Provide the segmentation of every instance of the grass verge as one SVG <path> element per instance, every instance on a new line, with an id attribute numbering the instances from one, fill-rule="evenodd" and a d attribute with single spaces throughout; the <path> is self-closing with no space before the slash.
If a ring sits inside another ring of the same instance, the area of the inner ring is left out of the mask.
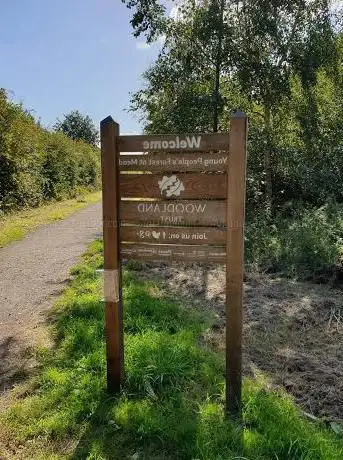
<path id="1" fill-rule="evenodd" d="M 319 424 L 314 424 L 304 419 L 289 397 L 283 391 L 270 391 L 263 380 L 246 379 L 244 383 L 244 427 L 241 432 L 234 423 L 227 422 L 223 417 L 224 387 L 224 360 L 222 355 L 205 346 L 201 336 L 211 324 L 211 317 L 185 307 L 180 300 L 166 298 L 156 283 L 137 281 L 133 272 L 125 269 L 124 278 L 126 368 L 126 381 L 123 391 L 112 398 L 105 391 L 104 310 L 100 301 L 101 283 L 94 271 L 102 266 L 102 244 L 98 241 L 91 245 L 81 264 L 73 269 L 74 279 L 54 310 L 54 326 L 56 345 L 53 351 L 41 350 L 41 369 L 24 393 L 18 390 L 11 408 L 1 415 L 0 442 L 0 454 L 8 458 L 105 460 L 122 459 L 170 460 L 175 459 L 227 460 L 231 459 L 254 460 L 341 460 L 343 456 L 343 445 L 336 435 Z"/>
<path id="2" fill-rule="evenodd" d="M 22 211 L 1 217 L 0 218 L 0 248 L 10 243 L 24 238 L 26 234 L 36 229 L 39 225 L 46 224 L 65 218 L 74 212 L 83 208 L 90 204 L 95 203 L 101 199 L 101 192 L 97 191 L 97 192 L 86 193 L 76 198 L 55 202 L 33 209 Z"/>

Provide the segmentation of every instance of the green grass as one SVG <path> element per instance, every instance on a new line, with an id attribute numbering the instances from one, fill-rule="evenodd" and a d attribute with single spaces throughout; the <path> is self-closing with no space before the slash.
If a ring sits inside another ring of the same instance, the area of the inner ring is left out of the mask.
<path id="1" fill-rule="evenodd" d="M 46 224 L 65 218 L 74 212 L 83 208 L 89 204 L 95 203 L 101 199 L 101 192 L 91 192 L 72 199 L 54 202 L 34 209 L 30 209 L 7 215 L 0 217 L 0 248 L 10 243 L 24 238 L 26 234 L 35 230 L 39 225 Z"/>
<path id="2" fill-rule="evenodd" d="M 56 346 L 53 350 L 40 350 L 41 369 L 24 396 L 19 397 L 1 417 L 2 426 L 0 435 L 3 445 L 2 455 L 7 455 L 10 446 L 15 450 L 19 448 L 22 456 L 13 458 L 102 460 L 141 459 L 227 460 L 231 459 L 268 460 L 342 460 L 343 446 L 340 438 L 320 424 L 314 424 L 304 419 L 289 397 L 283 391 L 270 391 L 264 381 L 248 379 L 244 381 L 244 425 L 242 431 L 233 423 L 223 418 L 224 388 L 224 356 L 204 345 L 201 334 L 211 325 L 212 317 L 192 310 L 179 300 L 166 298 L 156 283 L 138 281 L 132 271 L 124 271 L 125 345 L 126 382 L 122 392 L 116 396 L 108 396 L 105 386 L 104 307 L 101 301 L 101 282 L 94 272 L 102 266 L 101 242 L 95 242 L 91 246 L 82 263 L 73 269 L 74 279 L 56 307 L 53 317 Z"/>

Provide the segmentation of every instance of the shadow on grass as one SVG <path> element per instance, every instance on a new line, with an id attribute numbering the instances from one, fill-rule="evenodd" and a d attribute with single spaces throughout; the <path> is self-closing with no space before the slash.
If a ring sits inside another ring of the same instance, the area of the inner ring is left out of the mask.
<path id="1" fill-rule="evenodd" d="M 341 355 L 343 332 L 341 317 L 343 316 L 342 293 L 327 286 L 322 286 L 251 272 L 245 279 L 243 345 L 243 370 L 245 375 L 254 375 L 258 370 L 267 374 L 275 385 L 281 385 L 296 398 L 297 403 L 307 412 L 319 418 L 338 421 L 342 420 L 343 402 L 343 369 Z M 217 317 L 211 328 L 207 330 L 204 338 L 208 345 L 223 351 L 225 347 L 225 275 L 224 266 L 213 265 L 207 273 L 208 283 L 206 287 L 205 280 L 206 267 L 196 265 L 188 266 L 174 263 L 167 266 L 149 263 L 149 267 L 143 266 L 137 275 L 142 281 L 152 279 L 159 280 L 162 285 L 169 286 L 164 290 L 182 300 L 182 304 L 204 311 L 210 311 Z"/>
<path id="2" fill-rule="evenodd" d="M 72 459 L 98 458 L 96 459 L 126 459 L 136 458 L 148 460 L 206 458 L 231 458 L 244 451 L 241 445 L 242 439 L 242 432 L 223 422 L 217 406 L 208 404 L 200 410 L 190 404 L 187 394 L 175 392 L 171 395 L 162 396 L 158 401 L 147 398 L 134 399 L 123 396 L 113 399 L 104 396 L 86 431 L 82 437 L 72 455 Z M 220 436 L 221 441 L 218 437 L 218 430 L 222 431 Z"/>
<path id="3" fill-rule="evenodd" d="M 334 436 L 302 419 L 289 398 L 282 393 L 267 393 L 263 384 L 246 379 L 244 387 L 244 426 L 241 430 L 236 425 L 225 420 L 223 415 L 224 381 L 224 357 L 204 346 L 201 335 L 210 323 L 209 318 L 183 306 L 180 302 L 165 297 L 157 284 L 150 282 L 139 282 L 128 270 L 124 274 L 125 335 L 125 353 L 126 381 L 121 393 L 113 398 L 106 394 L 105 385 L 104 306 L 99 301 L 101 285 L 94 271 L 101 266 L 101 243 L 92 245 L 82 264 L 73 270 L 75 277 L 55 311 L 56 348 L 43 357 L 44 369 L 38 379 L 35 392 L 11 408 L 6 415 L 6 424 L 23 440 L 44 439 L 55 454 L 62 454 L 59 447 L 63 441 L 72 440 L 73 450 L 68 452 L 68 458 L 93 460 L 132 459 L 183 459 L 224 460 L 237 458 L 255 460 L 270 459 L 277 460 L 338 460 L 342 458 L 342 450 Z"/>
<path id="4" fill-rule="evenodd" d="M 33 373 L 33 369 L 30 366 L 30 361 L 32 361 L 33 351 L 31 347 L 24 348 L 23 344 L 15 337 L 9 335 L 0 342 L 0 393 L 5 392 L 16 384 L 23 382 Z"/>

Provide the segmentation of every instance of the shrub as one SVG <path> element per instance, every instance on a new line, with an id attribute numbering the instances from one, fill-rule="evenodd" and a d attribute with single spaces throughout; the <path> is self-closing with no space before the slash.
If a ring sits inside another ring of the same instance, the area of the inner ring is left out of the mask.
<path id="1" fill-rule="evenodd" d="M 295 209 L 291 208 L 286 212 L 285 208 L 277 216 L 269 217 L 262 211 L 256 212 L 253 217 L 248 218 L 246 232 L 246 259 L 249 264 L 267 271 L 277 271 L 289 276 L 294 276 L 305 279 L 311 278 L 322 272 L 333 274 L 335 267 L 339 263 L 342 254 L 343 214 L 343 209 L 341 205 L 333 204 L 328 204 L 318 208 L 303 208 L 299 206 Z"/>
<path id="2" fill-rule="evenodd" d="M 99 150 L 81 141 L 73 141 L 61 133 L 50 132 L 41 128 L 31 115 L 19 104 L 15 104 L 9 100 L 5 91 L 0 89 L 0 213 L 4 213 L 21 208 L 38 206 L 47 200 L 74 197 L 80 189 L 96 189 L 99 185 L 100 160 Z"/>

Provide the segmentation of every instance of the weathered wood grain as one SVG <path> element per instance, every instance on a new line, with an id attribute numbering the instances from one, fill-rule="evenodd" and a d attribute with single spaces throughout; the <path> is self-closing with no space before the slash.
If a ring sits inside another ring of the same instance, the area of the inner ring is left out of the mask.
<path id="1" fill-rule="evenodd" d="M 188 200 L 180 201 L 121 201 L 120 206 L 120 219 L 122 223 L 140 223 L 164 225 L 178 225 L 225 226 L 226 224 L 226 204 L 225 200 L 219 201 L 213 201 L 203 200 L 196 201 Z"/>
<path id="2" fill-rule="evenodd" d="M 228 152 L 216 153 L 199 153 L 160 153 L 128 155 L 120 155 L 119 163 L 120 171 L 147 171 L 158 172 L 163 171 L 167 172 L 171 171 L 176 172 L 181 171 L 202 171 L 206 172 L 213 171 L 227 171 L 228 156 Z"/>
<path id="3" fill-rule="evenodd" d="M 242 402 L 241 398 L 242 386 L 242 336 L 243 314 L 243 286 L 244 264 L 244 238 L 246 166 L 247 144 L 247 116 L 242 113 L 237 113 L 231 118 L 230 127 L 230 155 L 228 167 L 227 206 L 228 218 L 226 272 L 226 411 L 228 416 L 234 419 L 241 419 Z"/>
<path id="4" fill-rule="evenodd" d="M 108 391 L 112 393 L 120 391 L 120 387 L 123 380 L 124 368 L 123 324 L 121 294 L 121 277 L 119 247 L 119 235 L 118 228 L 120 195 L 119 197 L 119 177 L 118 160 L 119 154 L 116 141 L 119 134 L 119 126 L 110 116 L 101 122 L 100 130 L 101 132 L 101 150 L 103 214 L 104 267 L 105 297 L 107 293 L 114 293 L 119 288 L 117 295 L 112 295 L 105 299 L 105 321 L 106 343 L 107 365 L 107 385 Z M 107 222 L 112 222 L 112 225 L 106 225 Z"/>
<path id="5" fill-rule="evenodd" d="M 221 263 L 225 263 L 226 251 L 225 246 L 221 247 L 203 245 L 200 249 L 199 246 L 174 245 L 136 244 L 122 243 L 120 249 L 121 259 L 128 260 L 135 260 L 168 261 L 189 261 L 204 262 L 208 263 L 212 262 Z"/>
<path id="6" fill-rule="evenodd" d="M 176 175 L 152 174 L 130 174 L 120 175 L 120 193 L 123 198 L 132 198 L 136 197 L 143 198 L 184 199 L 189 199 L 226 198 L 227 174 L 185 174 L 181 173 Z"/>
<path id="7" fill-rule="evenodd" d="M 229 143 L 229 133 L 212 133 L 210 134 L 188 134 L 172 135 L 168 134 L 164 135 L 156 135 L 120 136 L 118 140 L 119 152 L 140 152 L 146 151 L 150 152 L 157 151 L 198 151 L 227 150 Z"/>
<path id="8" fill-rule="evenodd" d="M 210 244 L 226 245 L 226 228 L 200 227 L 168 227 L 146 226 L 122 226 L 120 229 L 120 238 L 121 242 L 159 243 L 170 244 L 193 244 L 197 245 Z"/>

